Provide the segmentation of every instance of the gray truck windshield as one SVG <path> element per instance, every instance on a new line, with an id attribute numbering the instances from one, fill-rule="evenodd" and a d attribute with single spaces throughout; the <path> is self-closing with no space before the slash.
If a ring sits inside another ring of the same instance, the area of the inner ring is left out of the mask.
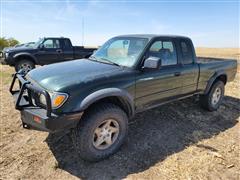
<path id="1" fill-rule="evenodd" d="M 44 39 L 42 38 L 40 38 L 33 46 L 33 48 L 38 48 L 41 43 L 42 43 Z"/>

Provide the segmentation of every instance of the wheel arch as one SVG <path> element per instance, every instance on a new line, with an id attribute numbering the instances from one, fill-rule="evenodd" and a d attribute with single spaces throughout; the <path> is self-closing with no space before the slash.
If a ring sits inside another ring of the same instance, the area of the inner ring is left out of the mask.
<path id="1" fill-rule="evenodd" d="M 13 58 L 14 58 L 16 63 L 23 59 L 26 59 L 31 61 L 35 64 L 37 64 L 37 61 L 35 57 L 28 53 L 18 53 L 20 54 L 16 54 Z"/>
<path id="2" fill-rule="evenodd" d="M 127 91 L 116 88 L 109 88 L 105 89 L 99 90 L 89 95 L 81 101 L 80 106 L 80 111 L 86 111 L 90 108 L 100 103 L 106 103 L 106 102 L 114 104 L 118 106 L 124 110 L 128 116 L 128 117 L 132 117 L 133 116 L 135 112 L 134 107 L 134 102 L 132 97 Z"/>
<path id="3" fill-rule="evenodd" d="M 204 94 L 207 94 L 210 90 L 213 84 L 218 81 L 220 80 L 221 81 L 224 83 L 224 86 L 227 82 L 227 74 L 225 72 L 221 71 L 220 72 L 216 72 L 210 79 L 204 92 Z"/>

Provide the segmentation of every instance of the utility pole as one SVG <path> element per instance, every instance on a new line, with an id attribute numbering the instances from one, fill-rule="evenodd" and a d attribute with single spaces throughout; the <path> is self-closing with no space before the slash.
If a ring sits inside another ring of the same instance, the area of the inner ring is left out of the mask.
<path id="1" fill-rule="evenodd" d="M 82 46 L 84 46 L 84 15 L 82 18 Z"/>

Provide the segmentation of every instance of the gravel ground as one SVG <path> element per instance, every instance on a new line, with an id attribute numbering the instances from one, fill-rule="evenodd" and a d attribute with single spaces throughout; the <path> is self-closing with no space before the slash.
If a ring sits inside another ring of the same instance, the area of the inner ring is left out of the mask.
<path id="1" fill-rule="evenodd" d="M 226 96 L 220 109 L 215 112 L 208 112 L 200 108 L 197 101 L 192 98 L 183 100 L 159 107 L 137 115 L 130 123 L 129 134 L 125 143 L 116 154 L 107 159 L 97 163 L 91 163 L 85 162 L 78 158 L 73 149 L 68 132 L 53 134 L 23 129 L 21 126 L 19 112 L 15 110 L 11 97 L 8 91 L 11 76 L 13 69 L 7 66 L 0 65 L 1 73 L 0 102 L 1 100 L 1 137 L 0 148 L 1 152 L 0 163 L 0 179 L 107 179 L 195 179 L 239 179 L 240 166 L 239 157 L 240 148 L 239 146 L 240 138 L 239 134 L 240 98 L 240 74 L 239 72 L 234 82 L 230 83 L 226 86 Z"/>

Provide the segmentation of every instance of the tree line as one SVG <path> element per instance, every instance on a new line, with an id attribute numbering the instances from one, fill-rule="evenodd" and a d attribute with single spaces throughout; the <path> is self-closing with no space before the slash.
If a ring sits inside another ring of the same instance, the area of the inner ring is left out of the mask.
<path id="1" fill-rule="evenodd" d="M 20 43 L 19 41 L 14 38 L 10 38 L 0 37 L 0 50 L 2 50 L 6 47 L 9 47 L 14 46 Z"/>

